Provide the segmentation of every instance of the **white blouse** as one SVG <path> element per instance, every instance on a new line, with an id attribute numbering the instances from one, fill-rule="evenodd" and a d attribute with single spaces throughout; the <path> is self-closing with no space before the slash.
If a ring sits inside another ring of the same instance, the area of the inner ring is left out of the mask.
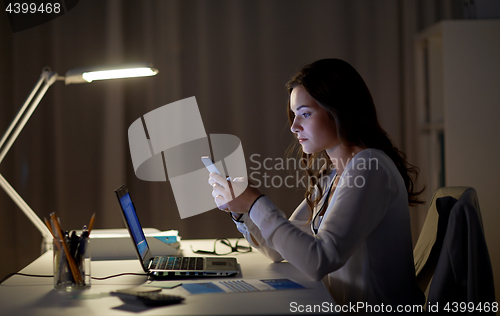
<path id="1" fill-rule="evenodd" d="M 238 229 L 252 245 L 276 263 L 285 259 L 311 278 L 326 281 L 337 304 L 360 302 L 371 304 L 409 304 L 424 305 L 425 297 L 416 283 L 413 256 L 407 191 L 403 180 L 394 163 L 383 151 L 375 149 L 366 149 L 355 155 L 346 167 L 341 177 L 315 234 L 308 220 L 309 211 L 305 200 L 300 204 L 289 219 L 265 196 L 258 199 L 254 204 L 251 210 L 240 219 L 243 223 L 236 222 Z M 322 200 L 314 210 L 314 215 L 319 211 L 326 197 L 325 193 Z M 328 177 L 330 183 L 334 170 Z M 250 234 L 259 244 L 253 242 Z"/>

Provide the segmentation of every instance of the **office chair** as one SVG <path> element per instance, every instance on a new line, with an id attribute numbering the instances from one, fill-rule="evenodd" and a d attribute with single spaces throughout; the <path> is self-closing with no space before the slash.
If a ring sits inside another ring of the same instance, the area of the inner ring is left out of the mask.
<path id="1" fill-rule="evenodd" d="M 495 298 L 492 268 L 485 239 L 477 194 L 474 188 L 466 187 L 444 187 L 437 190 L 432 199 L 428 213 L 414 251 L 414 259 L 417 282 L 426 295 L 427 301 L 426 306 L 439 305 L 440 309 L 445 308 L 447 302 L 494 302 Z"/>

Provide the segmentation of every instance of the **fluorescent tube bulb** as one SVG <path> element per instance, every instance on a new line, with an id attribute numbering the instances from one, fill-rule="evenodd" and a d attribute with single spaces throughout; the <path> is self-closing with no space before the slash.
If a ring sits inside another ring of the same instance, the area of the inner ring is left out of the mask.
<path id="1" fill-rule="evenodd" d="M 101 80 L 123 78 L 139 77 L 148 76 L 152 76 L 157 73 L 150 68 L 144 67 L 139 68 L 132 68 L 126 69 L 108 70 L 88 72 L 83 73 L 82 76 L 86 81 L 91 82 L 95 80 Z"/>

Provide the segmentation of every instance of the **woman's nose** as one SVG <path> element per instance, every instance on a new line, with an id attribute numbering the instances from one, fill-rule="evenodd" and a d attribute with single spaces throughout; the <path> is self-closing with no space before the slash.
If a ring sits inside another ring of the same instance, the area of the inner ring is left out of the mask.
<path id="1" fill-rule="evenodd" d="M 295 118 L 292 124 L 290 129 L 292 133 L 296 133 L 300 131 L 300 125 L 297 121 L 297 119 Z"/>

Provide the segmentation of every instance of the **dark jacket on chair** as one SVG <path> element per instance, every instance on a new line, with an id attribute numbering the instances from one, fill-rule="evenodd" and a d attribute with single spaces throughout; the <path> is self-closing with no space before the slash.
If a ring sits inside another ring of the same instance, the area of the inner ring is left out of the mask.
<path id="1" fill-rule="evenodd" d="M 471 315 L 485 312 L 485 306 L 489 304 L 490 312 L 495 298 L 492 268 L 485 239 L 475 190 L 466 190 L 458 200 L 450 196 L 437 199 L 437 205 L 440 222 L 445 219 L 447 223 L 441 249 L 429 289 L 427 310 L 434 312 L 438 309 L 442 312 L 446 308 L 455 312 L 466 312 Z M 460 304 L 471 303 L 464 310 Z M 477 309 L 481 301 L 481 310 Z"/>

